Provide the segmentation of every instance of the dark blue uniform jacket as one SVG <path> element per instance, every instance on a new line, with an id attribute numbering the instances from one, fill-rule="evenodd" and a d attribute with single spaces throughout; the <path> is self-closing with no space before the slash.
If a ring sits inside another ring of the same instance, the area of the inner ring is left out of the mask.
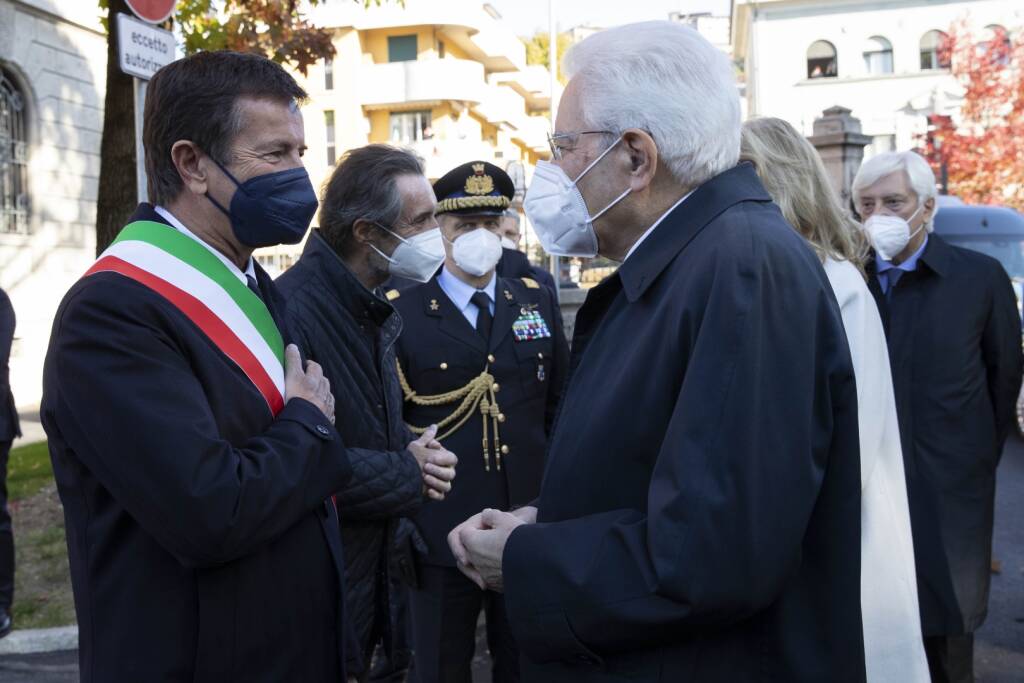
<path id="1" fill-rule="evenodd" d="M 478 376 L 488 365 L 498 387 L 496 398 L 505 421 L 499 422 L 500 452 L 496 453 L 489 423 L 489 472 L 483 457 L 483 418 L 476 410 L 459 429 L 442 441 L 445 447 L 458 456 L 457 476 L 445 501 L 423 506 L 414 518 L 428 546 L 427 563 L 442 566 L 455 566 L 446 538 L 452 528 L 485 508 L 508 509 L 533 501 L 539 491 L 548 436 L 564 381 L 568 353 L 559 311 L 552 291 L 532 281 L 530 287 L 522 280 L 497 277 L 492 334 L 488 346 L 440 287 L 436 277 L 425 284 L 404 292 L 393 302 L 403 320 L 403 329 L 396 352 L 410 387 L 422 397 L 458 390 Z M 403 415 L 408 424 L 423 427 L 443 421 L 456 405 L 421 406 L 406 400 Z M 519 338 L 513 328 L 523 315 L 540 314 L 550 335 L 536 338 Z M 496 469 L 499 454 L 502 468 Z"/>
<path id="2" fill-rule="evenodd" d="M 57 311 L 45 365 L 42 416 L 64 511 L 79 634 L 81 676 L 84 683 L 159 681 L 310 681 L 335 683 L 344 679 L 343 564 L 337 518 L 327 496 L 345 486 L 350 470 L 343 442 L 323 414 L 309 402 L 293 398 L 274 420 L 262 396 L 237 366 L 171 303 L 146 287 L 117 273 L 98 273 L 73 285 Z M 276 320 L 281 303 L 269 277 L 257 266 L 258 284 Z M 144 204 L 132 219 L 162 220 Z"/>
<path id="3" fill-rule="evenodd" d="M 524 657 L 523 680 L 555 682 L 680 681 L 861 681 L 865 678 L 860 613 L 860 477 L 856 386 L 840 313 L 820 262 L 771 202 L 751 166 L 743 164 L 706 182 L 664 220 L 613 275 L 591 291 L 576 321 L 569 381 L 551 440 L 536 524 L 517 527 L 505 548 L 503 566 L 509 619 Z"/>

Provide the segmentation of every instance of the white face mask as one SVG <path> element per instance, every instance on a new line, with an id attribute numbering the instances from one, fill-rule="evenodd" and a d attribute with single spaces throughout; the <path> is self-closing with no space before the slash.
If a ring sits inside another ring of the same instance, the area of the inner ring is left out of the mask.
<path id="1" fill-rule="evenodd" d="M 440 228 L 433 228 L 407 239 L 399 236 L 384 226 L 374 223 L 400 241 L 390 257 L 371 244 L 371 248 L 389 263 L 388 272 L 393 275 L 410 279 L 422 283 L 427 282 L 440 267 L 445 258 L 443 239 Z"/>
<path id="2" fill-rule="evenodd" d="M 502 236 L 500 241 L 502 248 L 507 249 L 516 250 L 517 248 L 516 243 L 506 236 Z"/>
<path id="3" fill-rule="evenodd" d="M 484 276 L 494 269 L 502 255 L 502 246 L 500 238 L 495 234 L 485 228 L 479 228 L 455 238 L 452 243 L 452 256 L 457 266 L 468 274 L 477 277 Z"/>
<path id="4" fill-rule="evenodd" d="M 524 200 L 524 208 L 544 249 L 550 254 L 558 256 L 595 257 L 598 253 L 598 240 L 592 223 L 617 204 L 632 191 L 628 188 L 607 206 L 592 217 L 577 186 L 580 179 L 588 172 L 620 142 L 621 137 L 587 166 L 575 180 L 570 179 L 561 168 L 548 161 L 539 161 L 535 169 L 533 179 Z"/>
<path id="5" fill-rule="evenodd" d="M 923 208 L 923 203 L 911 216 L 909 221 L 895 215 L 873 214 L 863 223 L 863 228 L 876 252 L 883 260 L 890 261 L 904 250 L 914 236 L 924 228 L 924 224 L 912 233 L 908 222 L 913 220 Z"/>

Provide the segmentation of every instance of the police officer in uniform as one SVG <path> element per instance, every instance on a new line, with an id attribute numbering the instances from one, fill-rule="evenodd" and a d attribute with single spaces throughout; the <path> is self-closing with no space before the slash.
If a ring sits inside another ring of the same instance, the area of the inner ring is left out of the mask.
<path id="1" fill-rule="evenodd" d="M 509 510 L 531 502 L 539 493 L 546 447 L 567 367 L 568 350 L 554 293 L 531 278 L 505 279 L 494 274 L 502 252 L 500 237 L 501 214 L 509 205 L 515 189 L 507 173 L 487 162 L 470 162 L 451 171 L 433 185 L 447 254 L 444 268 L 427 283 L 401 291 L 388 292 L 405 325 L 397 346 L 401 385 L 405 396 L 403 417 L 415 434 L 436 423 L 442 445 L 459 456 L 459 475 L 445 501 L 423 508 L 414 518 L 429 548 L 419 565 L 419 584 L 410 597 L 415 655 L 413 680 L 419 683 L 468 683 L 474 650 L 476 624 L 481 608 L 486 612 L 488 645 L 492 658 L 493 682 L 505 683 L 519 680 L 518 652 L 509 629 L 502 595 L 481 590 L 458 570 L 445 538 L 462 521 L 486 508 Z"/>

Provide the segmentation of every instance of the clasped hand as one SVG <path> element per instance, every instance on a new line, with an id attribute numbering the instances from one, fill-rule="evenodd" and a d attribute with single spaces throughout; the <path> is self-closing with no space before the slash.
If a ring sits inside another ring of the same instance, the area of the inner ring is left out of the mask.
<path id="1" fill-rule="evenodd" d="M 447 450 L 436 440 L 437 426 L 432 424 L 417 440 L 410 442 L 408 449 L 416 459 L 420 466 L 424 485 L 424 493 L 433 500 L 443 500 L 452 487 L 452 482 L 455 477 L 455 470 L 458 460 L 454 454 Z"/>
<path id="2" fill-rule="evenodd" d="M 528 506 L 511 513 L 507 513 L 491 509 L 487 509 L 464 522 L 450 532 L 448 536 L 448 542 L 460 571 L 483 590 L 503 591 L 502 559 L 506 544 L 513 530 L 523 524 L 535 523 L 537 508 Z"/>

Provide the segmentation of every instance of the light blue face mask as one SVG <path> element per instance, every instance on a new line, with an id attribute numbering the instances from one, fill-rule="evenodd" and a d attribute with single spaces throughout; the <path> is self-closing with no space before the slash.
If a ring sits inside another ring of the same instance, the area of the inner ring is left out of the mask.
<path id="1" fill-rule="evenodd" d="M 533 179 L 524 201 L 524 208 L 545 251 L 553 255 L 591 258 L 598 254 L 598 243 L 593 223 L 627 196 L 633 189 L 628 188 L 598 213 L 591 215 L 584 199 L 576 184 L 613 149 L 622 141 L 620 137 L 597 157 L 573 180 L 559 167 L 549 161 L 539 161 L 535 169 Z"/>

